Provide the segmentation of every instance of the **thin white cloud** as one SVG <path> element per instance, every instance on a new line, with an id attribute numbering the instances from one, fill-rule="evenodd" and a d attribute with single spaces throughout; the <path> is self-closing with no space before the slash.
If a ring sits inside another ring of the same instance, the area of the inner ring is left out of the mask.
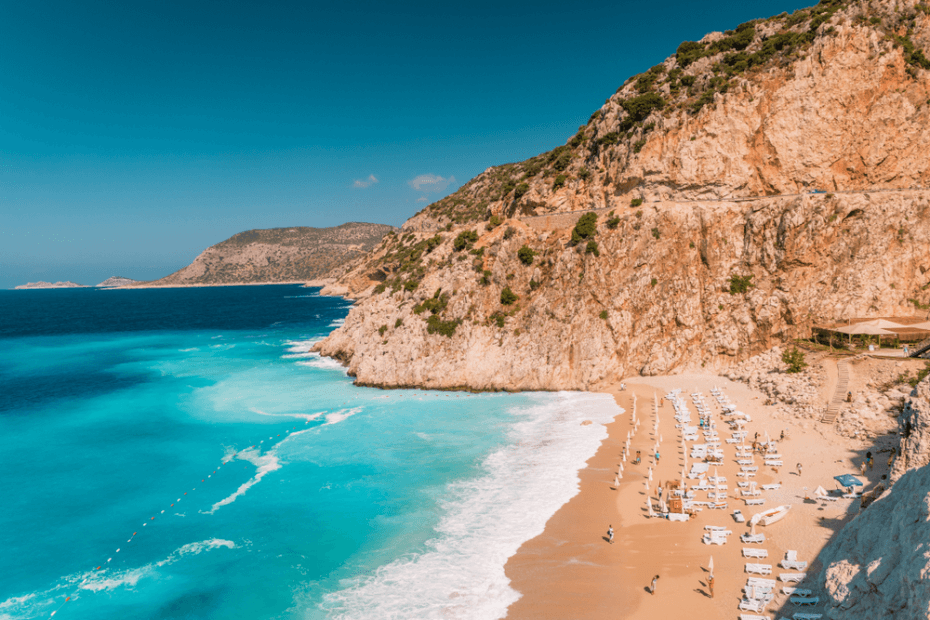
<path id="1" fill-rule="evenodd" d="M 430 174 L 422 174 L 408 181 L 408 185 L 417 191 L 426 192 L 438 192 L 442 191 L 451 184 L 455 182 L 454 175 L 447 178 L 438 175 Z"/>
<path id="2" fill-rule="evenodd" d="M 428 200 L 429 199 L 425 196 L 421 196 L 415 201 L 418 202 L 427 202 Z"/>
<path id="3" fill-rule="evenodd" d="M 353 188 L 366 188 L 374 184 L 376 184 L 380 181 L 371 173 L 366 179 L 356 179 L 353 183 Z"/>

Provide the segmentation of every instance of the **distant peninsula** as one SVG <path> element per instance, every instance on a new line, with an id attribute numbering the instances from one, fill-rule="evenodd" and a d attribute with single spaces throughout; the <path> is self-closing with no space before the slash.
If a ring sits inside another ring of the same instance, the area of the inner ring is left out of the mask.
<path id="1" fill-rule="evenodd" d="M 191 264 L 164 278 L 150 282 L 134 283 L 138 286 L 171 287 L 180 286 L 206 286 L 269 283 L 306 282 L 335 279 L 343 275 L 380 242 L 385 235 L 398 229 L 388 225 L 352 222 L 329 228 L 296 227 L 247 230 L 204 250 Z"/>

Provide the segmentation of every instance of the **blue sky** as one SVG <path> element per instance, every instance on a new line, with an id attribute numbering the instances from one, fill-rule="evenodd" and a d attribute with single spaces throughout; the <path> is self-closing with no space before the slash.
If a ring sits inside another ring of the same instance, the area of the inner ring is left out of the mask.
<path id="1" fill-rule="evenodd" d="M 811 3 L 771 0 L 586 4 L 537 2 L 279 3 L 205 2 L 5 2 L 0 26 L 0 289 L 39 279 L 95 283 L 111 275 L 153 280 L 188 264 L 202 249 L 245 229 L 287 226 L 331 226 L 352 220 L 398 225 L 427 203 L 446 195 L 490 165 L 525 159 L 563 143 L 626 78 L 663 60 L 682 41 Z"/>

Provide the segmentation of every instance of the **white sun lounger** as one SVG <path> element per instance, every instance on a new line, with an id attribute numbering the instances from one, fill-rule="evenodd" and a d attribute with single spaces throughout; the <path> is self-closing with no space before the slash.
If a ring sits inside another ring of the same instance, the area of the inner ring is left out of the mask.
<path id="1" fill-rule="evenodd" d="M 752 472 L 740 472 L 737 474 L 739 477 L 750 478 L 754 478 L 756 474 Z"/>
<path id="2" fill-rule="evenodd" d="M 750 483 L 747 481 L 738 481 L 736 485 L 740 488 L 745 488 L 749 487 Z"/>
<path id="3" fill-rule="evenodd" d="M 739 620 L 772 620 L 771 616 L 751 614 L 739 614 Z"/>
<path id="4" fill-rule="evenodd" d="M 751 465 L 755 462 L 754 461 L 750 459 L 742 459 L 740 460 L 736 460 L 739 465 L 747 466 Z"/>
<path id="5" fill-rule="evenodd" d="M 727 541 L 726 537 L 722 536 L 714 536 L 706 535 L 702 538 L 702 542 L 706 545 L 724 545 Z"/>
<path id="6" fill-rule="evenodd" d="M 783 582 L 796 583 L 803 581 L 807 576 L 807 574 L 803 572 L 798 573 L 783 573 L 779 574 L 779 580 Z"/>
<path id="7" fill-rule="evenodd" d="M 817 597 L 797 596 L 793 596 L 789 599 L 791 603 L 799 606 L 814 606 L 818 604 L 821 598 Z"/>
<path id="8" fill-rule="evenodd" d="M 718 509 L 725 510 L 728 508 L 728 504 L 725 502 L 716 502 L 709 505 L 710 510 L 711 509 Z"/>
<path id="9" fill-rule="evenodd" d="M 748 577 L 747 580 L 747 586 L 759 588 L 763 588 L 774 589 L 776 585 L 776 581 L 773 579 L 768 579 L 756 577 Z"/>
<path id="10" fill-rule="evenodd" d="M 799 561 L 783 560 L 780 564 L 783 568 L 791 570 L 797 570 L 802 571 L 806 569 L 809 563 L 805 561 Z"/>
<path id="11" fill-rule="evenodd" d="M 766 604 L 763 600 L 751 599 L 742 599 L 739 605 L 739 609 L 743 611 L 763 612 L 765 610 Z"/>
<path id="12" fill-rule="evenodd" d="M 725 440 L 727 444 L 736 444 L 740 442 L 740 439 L 736 438 L 730 438 L 732 439 L 727 439 Z"/>
<path id="13" fill-rule="evenodd" d="M 742 466 L 740 471 L 749 472 L 757 472 L 759 468 L 758 466 Z"/>
<path id="14" fill-rule="evenodd" d="M 705 530 L 717 532 L 724 532 L 731 533 L 726 526 L 722 526 L 706 525 L 704 528 Z"/>
<path id="15" fill-rule="evenodd" d="M 746 563 L 745 567 L 745 571 L 750 574 L 757 574 L 766 575 L 771 574 L 772 570 L 772 566 L 767 564 Z"/>
<path id="16" fill-rule="evenodd" d="M 766 460 L 765 463 L 766 466 L 783 466 L 783 461 L 781 460 Z"/>
<path id="17" fill-rule="evenodd" d="M 739 523 L 745 523 L 745 518 L 742 514 L 740 510 L 735 510 L 732 515 L 735 521 Z"/>
<path id="18" fill-rule="evenodd" d="M 761 492 L 757 490 L 741 490 L 741 495 L 744 497 L 756 497 L 761 496 Z"/>
<path id="19" fill-rule="evenodd" d="M 740 538 L 742 542 L 747 544 L 756 543 L 761 544 L 765 542 L 765 535 L 760 533 L 758 534 L 743 534 Z"/>
<path id="20" fill-rule="evenodd" d="M 765 485 L 761 486 L 762 489 L 767 491 L 780 489 L 781 488 L 781 484 L 769 484 Z"/>
<path id="21" fill-rule="evenodd" d="M 744 500 L 746 505 L 751 506 L 763 505 L 764 504 L 766 500 L 763 498 L 757 498 L 755 499 L 746 499 Z"/>
<path id="22" fill-rule="evenodd" d="M 766 558 L 768 555 L 767 549 L 747 548 L 744 547 L 742 550 L 743 557 L 760 558 Z"/>

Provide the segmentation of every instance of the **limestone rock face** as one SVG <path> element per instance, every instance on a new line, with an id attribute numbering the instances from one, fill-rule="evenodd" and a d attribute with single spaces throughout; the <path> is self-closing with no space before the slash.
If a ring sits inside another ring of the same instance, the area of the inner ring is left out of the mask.
<path id="1" fill-rule="evenodd" d="M 625 82 L 566 144 L 524 162 L 489 168 L 449 196 L 423 209 L 351 268 L 330 290 L 361 299 L 342 327 L 317 346 L 322 353 L 342 359 L 361 384 L 490 389 L 584 389 L 626 375 L 727 368 L 790 338 L 808 335 L 811 324 L 853 316 L 911 314 L 915 305 L 930 303 L 930 205 L 930 112 L 930 15 L 914 0 L 876 0 L 870 3 L 831 0 L 792 14 L 744 24 L 732 32 L 711 34 L 648 71 Z M 571 231 L 582 212 L 598 212 L 597 234 L 572 244 Z M 505 286 L 520 298 L 513 304 L 501 303 Z M 523 246 L 536 253 L 528 264 L 517 256 Z"/>
<path id="2" fill-rule="evenodd" d="M 791 337 L 807 335 L 810 323 L 838 316 L 892 315 L 910 312 L 911 302 L 930 278 L 930 232 L 930 191 L 901 191 L 771 198 L 744 202 L 667 202 L 650 204 L 638 212 L 620 214 L 613 229 L 602 220 L 596 231 L 597 256 L 583 243 L 572 246 L 570 229 L 541 231 L 515 219 L 489 231 L 485 225 L 472 249 L 455 250 L 453 234 L 407 233 L 379 246 L 381 261 L 367 264 L 368 270 L 388 263 L 391 256 L 405 256 L 404 279 L 362 298 L 350 312 L 344 325 L 316 346 L 321 353 L 344 361 L 361 384 L 486 389 L 584 389 L 631 374 L 660 374 L 695 369 L 720 370 Z M 460 321 L 451 337 L 428 331 L 430 311 L 420 304 L 439 295 L 448 299 L 436 316 L 444 322 Z M 752 277 L 747 293 L 730 292 L 731 276 Z M 520 297 L 512 306 L 500 302 L 504 286 Z M 517 256 L 523 245 L 537 253 L 529 266 Z M 437 245 L 422 256 L 413 249 L 432 237 Z M 415 269 L 423 269 L 421 279 L 415 280 Z"/>

